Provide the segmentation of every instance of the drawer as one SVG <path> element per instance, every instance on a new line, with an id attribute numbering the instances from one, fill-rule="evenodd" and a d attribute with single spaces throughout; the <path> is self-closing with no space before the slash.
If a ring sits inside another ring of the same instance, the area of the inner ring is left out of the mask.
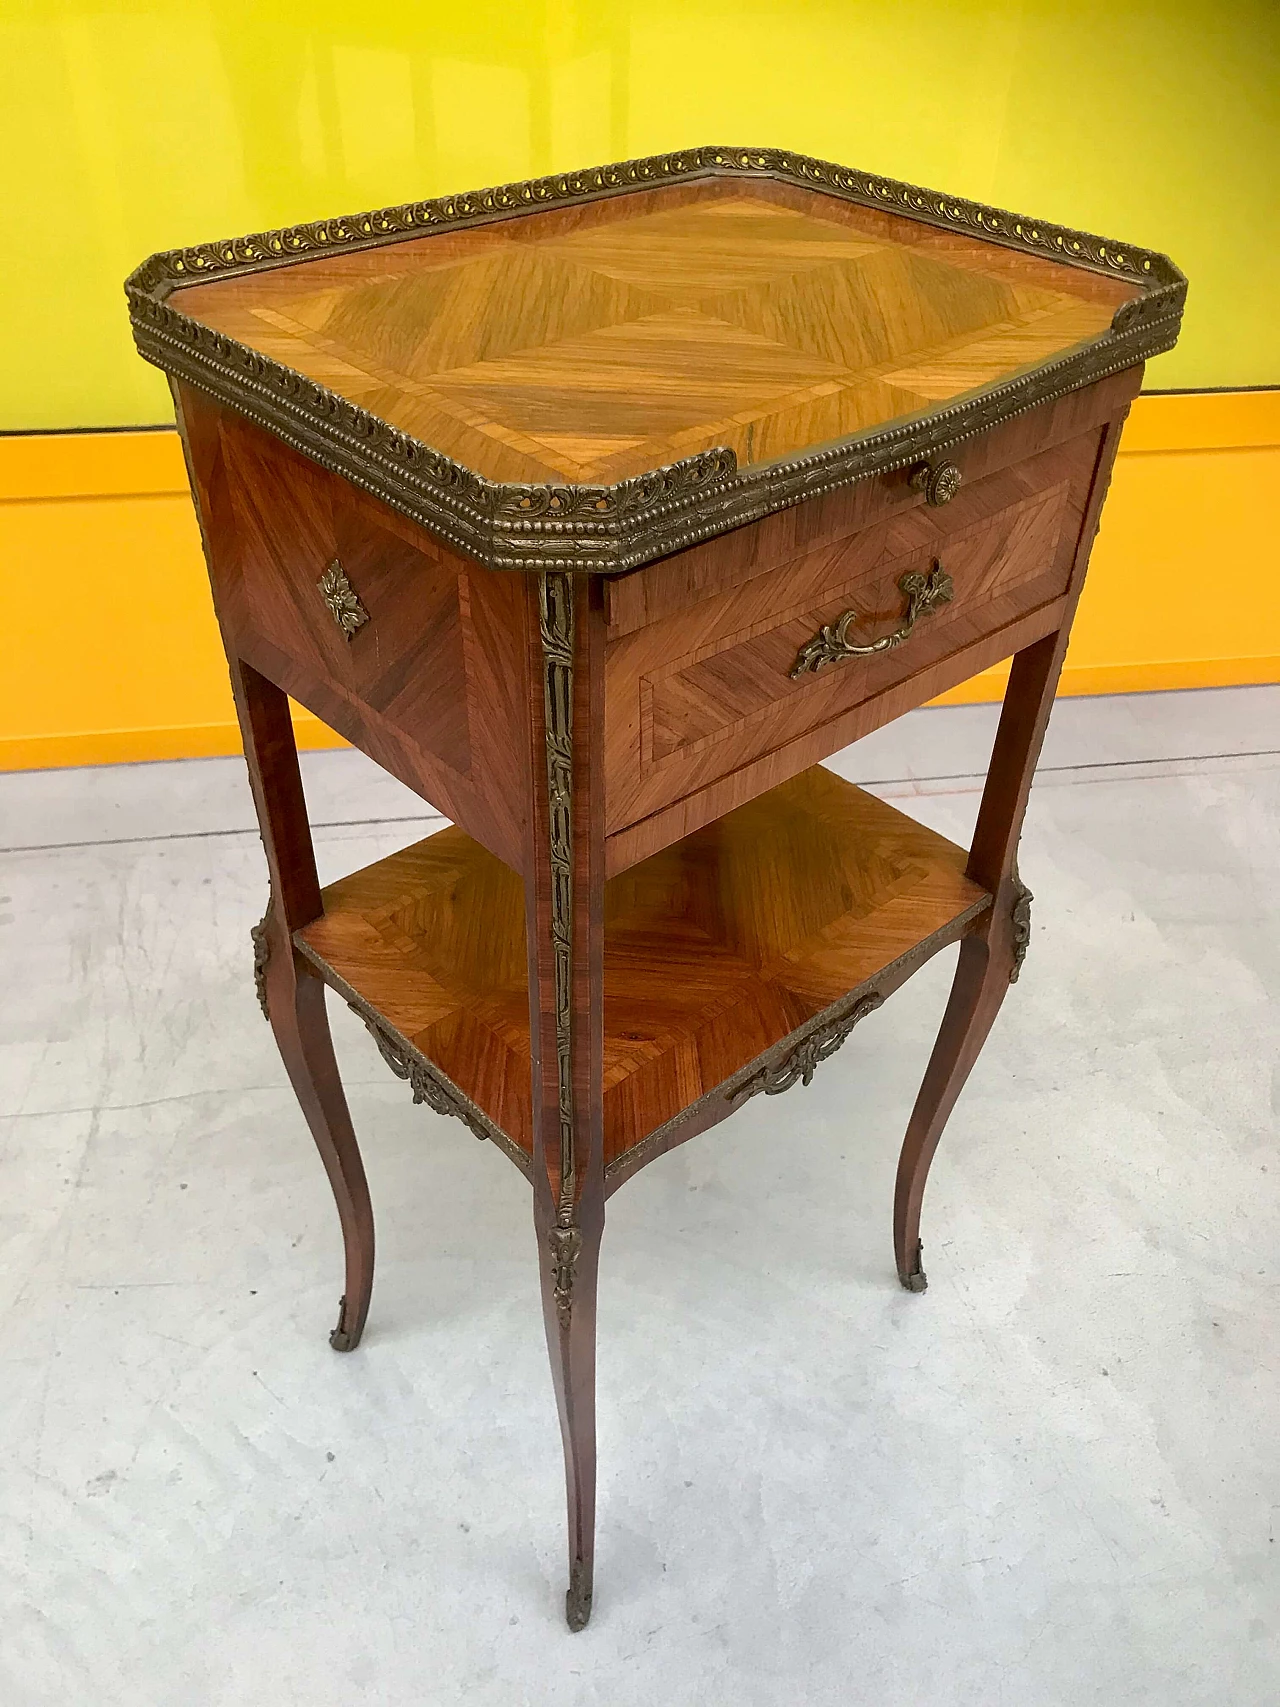
<path id="1" fill-rule="evenodd" d="M 911 483 L 911 467 L 902 467 L 844 486 L 766 516 L 758 521 L 605 581 L 606 636 L 611 641 L 823 547 L 884 522 L 925 501 Z M 970 486 L 1093 431 L 1127 409 L 1140 380 L 1140 370 L 1128 369 L 1004 422 L 940 455 L 956 464 Z"/>
<path id="2" fill-rule="evenodd" d="M 847 537 L 807 550 L 744 582 L 618 637 L 608 648 L 606 664 L 606 743 L 610 757 L 607 827 L 614 834 L 811 733 L 831 728 L 830 745 L 811 744 L 794 768 L 802 768 L 854 738 L 840 721 L 862 704 L 913 678 L 921 678 L 921 701 L 952 683 L 937 679 L 941 662 L 955 657 L 963 680 L 965 652 L 1039 608 L 1053 604 L 1066 590 L 1100 443 L 1096 429 L 969 484 L 944 506 L 913 505 Z M 865 646 L 899 636 L 892 648 L 797 670 L 803 653 L 824 650 L 819 636 L 851 611 L 844 630 L 850 643 Z M 948 601 L 926 602 L 909 623 L 911 576 L 951 593 Z M 783 780 L 772 772 L 760 787 Z"/>

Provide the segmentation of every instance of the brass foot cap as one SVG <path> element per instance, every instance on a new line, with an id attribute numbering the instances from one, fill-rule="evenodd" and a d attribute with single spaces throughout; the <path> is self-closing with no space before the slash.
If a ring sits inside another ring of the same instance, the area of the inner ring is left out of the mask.
<path id="1" fill-rule="evenodd" d="M 344 1325 L 346 1305 L 346 1299 L 344 1295 L 340 1300 L 338 1322 L 329 1337 L 329 1342 L 334 1351 L 347 1352 L 354 1350 L 359 1343 L 360 1335 L 349 1332 Z"/>
<path id="2" fill-rule="evenodd" d="M 581 1561 L 576 1561 L 571 1570 L 570 1581 L 565 1598 L 566 1619 L 570 1630 L 576 1632 L 585 1628 L 590 1618 L 592 1607 L 592 1589 L 589 1568 Z"/>
<path id="3" fill-rule="evenodd" d="M 927 1290 L 928 1285 L 927 1276 L 922 1266 L 922 1244 L 918 1242 L 914 1266 L 910 1273 L 904 1275 L 900 1274 L 901 1284 L 909 1291 L 916 1293 L 921 1293 Z"/>

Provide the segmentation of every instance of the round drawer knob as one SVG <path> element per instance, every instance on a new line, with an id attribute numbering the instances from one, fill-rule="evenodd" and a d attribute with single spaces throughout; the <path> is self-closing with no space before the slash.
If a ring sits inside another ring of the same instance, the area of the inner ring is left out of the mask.
<path id="1" fill-rule="evenodd" d="M 923 492 L 928 503 L 936 507 L 944 504 L 954 497 L 962 481 L 960 470 L 950 460 L 936 463 L 922 463 L 911 473 L 910 484 L 915 490 Z"/>

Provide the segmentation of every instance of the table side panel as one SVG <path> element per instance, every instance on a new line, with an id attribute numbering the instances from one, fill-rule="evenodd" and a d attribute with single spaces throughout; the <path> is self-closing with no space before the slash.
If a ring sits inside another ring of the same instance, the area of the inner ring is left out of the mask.
<path id="1" fill-rule="evenodd" d="M 257 427 L 184 388 L 183 405 L 198 481 L 215 597 L 228 646 L 516 870 L 521 869 L 527 784 L 523 588 L 519 579 L 472 563 L 338 476 L 322 469 Z M 354 631 L 347 637 L 318 584 L 335 562 L 345 576 Z"/>
<path id="2" fill-rule="evenodd" d="M 298 933 L 301 942 L 470 1098 L 525 1152 L 533 1154 L 527 970 L 523 886 L 518 876 L 454 825 L 325 888 L 323 916 Z"/>

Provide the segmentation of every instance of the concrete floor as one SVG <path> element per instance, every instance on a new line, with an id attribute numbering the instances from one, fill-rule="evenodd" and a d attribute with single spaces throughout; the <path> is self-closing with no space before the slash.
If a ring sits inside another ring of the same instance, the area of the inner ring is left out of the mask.
<path id="1" fill-rule="evenodd" d="M 5 1337 L 0 1402 L 0 1699 L 8 1706 L 270 1707 L 387 1704 L 811 1707 L 876 1701 L 935 1707 L 1271 1707 L 1280 1697 L 1280 1347 L 1275 999 L 1280 978 L 1280 689 L 1064 702 L 1057 710 L 1023 842 L 1022 872 L 1036 894 L 1032 952 L 942 1144 L 925 1208 L 928 1295 L 898 1289 L 888 1239 L 896 1149 L 945 997 L 953 954 L 944 955 L 863 1025 L 808 1089 L 750 1103 L 726 1125 L 653 1165 L 610 1203 L 600 1321 L 601 1488 L 596 1616 L 582 1636 L 564 1630 L 560 1453 L 537 1304 L 528 1189 L 500 1155 L 410 1102 L 340 1003 L 333 1024 L 380 1216 L 380 1272 L 365 1345 L 346 1359 L 326 1346 L 340 1284 L 337 1224 L 326 1182 L 252 994 L 248 929 L 262 909 L 265 876 L 239 760 L 0 777 L 4 877 L 0 1159 Z M 993 712 L 926 711 L 852 749 L 837 763 L 959 841 L 972 823 Z M 432 828 L 419 803 L 351 753 L 306 761 L 324 876 L 359 866 Z"/>

